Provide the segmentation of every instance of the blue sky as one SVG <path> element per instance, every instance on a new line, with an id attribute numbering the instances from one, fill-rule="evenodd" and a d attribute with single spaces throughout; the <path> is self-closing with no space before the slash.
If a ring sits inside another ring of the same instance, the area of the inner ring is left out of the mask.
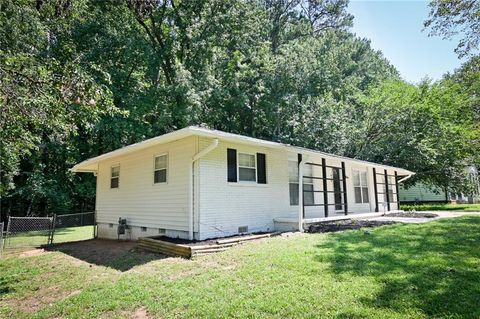
<path id="1" fill-rule="evenodd" d="M 373 48 L 382 51 L 384 55 L 399 71 L 404 79 L 415 84 L 426 76 L 437 81 L 445 73 L 459 67 L 463 61 L 458 59 L 454 51 L 457 41 L 444 40 L 440 37 L 428 37 L 428 30 L 422 31 L 424 22 L 429 14 L 428 1 L 414 0 L 393 1 L 389 0 L 350 0 L 348 11 L 354 15 L 354 26 L 352 30 L 357 36 L 370 39 Z"/>

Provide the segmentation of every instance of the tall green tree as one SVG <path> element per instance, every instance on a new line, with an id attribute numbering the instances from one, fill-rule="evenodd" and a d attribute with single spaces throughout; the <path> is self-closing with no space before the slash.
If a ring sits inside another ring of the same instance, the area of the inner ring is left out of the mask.
<path id="1" fill-rule="evenodd" d="M 441 36 L 446 39 L 451 39 L 458 36 L 461 38 L 455 51 L 461 58 L 468 55 L 472 56 L 478 53 L 480 42 L 480 2 L 476 0 L 433 0 L 429 3 L 430 11 L 429 18 L 425 21 L 424 26 L 430 30 L 430 35 Z"/>
<path id="2" fill-rule="evenodd" d="M 92 67 L 80 64 L 78 54 L 69 42 L 71 25 L 82 21 L 88 13 L 86 1 L 67 1 L 45 2 L 15 1 L 5 0 L 0 5 L 0 74 L 1 178 L 2 214 L 8 214 L 13 202 L 19 202 L 23 213 L 30 214 L 37 204 L 42 206 L 61 207 L 73 193 L 64 186 L 72 186 L 73 180 L 82 180 L 68 175 L 67 170 L 71 165 L 89 153 L 81 154 L 81 147 L 71 142 L 92 137 L 94 124 L 102 117 L 115 111 L 109 90 L 104 86 L 97 83 L 91 72 Z M 79 194 L 81 186 L 73 192 Z"/>
<path id="3" fill-rule="evenodd" d="M 368 40 L 357 38 L 348 31 L 353 17 L 346 12 L 347 0 L 292 0 L 288 1 L 200 0 L 191 1 L 169 0 L 83 0 L 21 1 L 5 0 L 0 5 L 0 95 L 2 214 L 40 214 L 91 209 L 94 203 L 95 189 L 94 177 L 86 174 L 73 175 L 67 170 L 78 161 L 136 142 L 193 124 L 322 150 L 343 155 L 406 167 L 419 172 L 419 178 L 433 184 L 446 185 L 448 181 L 461 181 L 462 165 L 476 161 L 475 150 L 478 140 L 478 59 L 472 59 L 459 70 L 436 83 L 426 82 L 416 86 L 401 81 L 397 71 L 379 52 L 372 49 Z"/>

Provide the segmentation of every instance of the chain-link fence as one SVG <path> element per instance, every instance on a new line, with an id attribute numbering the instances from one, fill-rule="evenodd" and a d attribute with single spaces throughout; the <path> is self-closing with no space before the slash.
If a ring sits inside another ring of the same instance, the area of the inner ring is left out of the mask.
<path id="1" fill-rule="evenodd" d="M 55 216 L 54 221 L 54 230 L 51 243 L 60 243 L 78 241 L 91 239 L 96 237 L 95 212 L 87 212 L 89 213 L 68 214 Z"/>
<path id="2" fill-rule="evenodd" d="M 0 232 L 0 254 L 3 249 L 33 247 L 38 247 L 51 244 L 80 241 L 96 238 L 96 216 L 94 211 L 86 213 L 55 215 L 51 217 L 9 217 L 6 231 L 2 240 L 3 231 Z M 3 229 L 3 225 L 0 229 Z"/>
<path id="3" fill-rule="evenodd" d="M 49 243 L 53 228 L 53 217 L 9 217 L 7 225 L 6 235 L 4 245 L 5 243 L 4 249 L 12 248 L 35 247 L 45 245 Z"/>

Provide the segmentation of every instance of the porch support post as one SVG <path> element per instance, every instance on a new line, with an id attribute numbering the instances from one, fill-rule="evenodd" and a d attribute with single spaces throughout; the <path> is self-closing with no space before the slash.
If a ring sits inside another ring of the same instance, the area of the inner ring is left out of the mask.
<path id="1" fill-rule="evenodd" d="M 379 212 L 378 197 L 377 179 L 377 175 L 376 168 L 373 168 L 373 173 L 374 189 L 375 207 L 375 212 Z"/>
<path id="2" fill-rule="evenodd" d="M 398 178 L 398 174 L 396 170 L 395 173 L 395 181 L 396 193 L 397 209 L 398 211 L 400 208 L 400 200 L 399 191 Z"/>
<path id="3" fill-rule="evenodd" d="M 324 209 L 325 217 L 328 217 L 328 198 L 327 179 L 326 162 L 325 158 L 322 158 L 322 175 L 323 185 L 324 205 Z"/>
<path id="4" fill-rule="evenodd" d="M 304 232 L 303 224 L 304 214 L 305 216 L 304 207 L 303 184 L 303 168 L 304 164 L 302 158 L 302 154 L 298 154 L 298 189 L 299 193 L 298 200 L 298 227 L 300 232 Z"/>
<path id="5" fill-rule="evenodd" d="M 389 191 L 388 174 L 386 169 L 384 170 L 385 182 L 385 193 L 387 204 L 387 210 L 390 211 L 390 204 Z"/>
<path id="6" fill-rule="evenodd" d="M 347 193 L 346 174 L 345 162 L 342 161 L 341 163 L 342 173 L 343 192 L 344 210 L 345 215 L 348 215 L 348 206 Z"/>

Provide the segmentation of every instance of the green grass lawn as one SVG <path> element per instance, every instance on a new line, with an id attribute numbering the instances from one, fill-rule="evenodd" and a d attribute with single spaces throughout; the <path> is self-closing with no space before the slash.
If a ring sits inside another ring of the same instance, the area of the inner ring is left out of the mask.
<path id="1" fill-rule="evenodd" d="M 39 247 L 48 244 L 48 235 L 49 231 L 45 230 L 46 231 L 37 231 L 25 232 L 6 237 L 4 244 L 6 249 L 13 249 L 31 247 Z M 54 238 L 53 243 L 61 243 L 75 241 L 92 239 L 93 237 L 94 225 L 88 225 L 90 226 L 69 227 L 56 229 L 54 233 Z"/>
<path id="2" fill-rule="evenodd" d="M 417 204 L 419 205 L 411 204 L 413 205 L 407 204 L 401 204 L 401 209 L 407 211 L 411 210 L 422 211 L 451 211 L 474 212 L 480 212 L 480 204 Z"/>
<path id="3" fill-rule="evenodd" d="M 83 240 L 92 239 L 94 236 L 94 227 L 96 226 L 90 225 L 85 226 L 71 227 L 57 229 L 55 230 L 53 239 L 53 243 L 63 243 L 67 242 Z"/>
<path id="4" fill-rule="evenodd" d="M 259 240 L 235 247 L 225 252 L 188 260 L 169 258 L 155 260 L 145 259 L 142 253 L 128 251 L 117 260 L 92 265 L 60 252 L 53 252 L 25 258 L 7 258 L 0 262 L 0 318 L 129 318 L 138 313 L 145 314 L 150 318 L 260 318 L 480 318 L 480 216 L 467 216 L 421 224 L 385 226 L 369 230 L 369 235 L 360 230 L 326 234 L 308 234 Z M 135 265 L 124 271 L 117 270 L 123 262 Z"/>

